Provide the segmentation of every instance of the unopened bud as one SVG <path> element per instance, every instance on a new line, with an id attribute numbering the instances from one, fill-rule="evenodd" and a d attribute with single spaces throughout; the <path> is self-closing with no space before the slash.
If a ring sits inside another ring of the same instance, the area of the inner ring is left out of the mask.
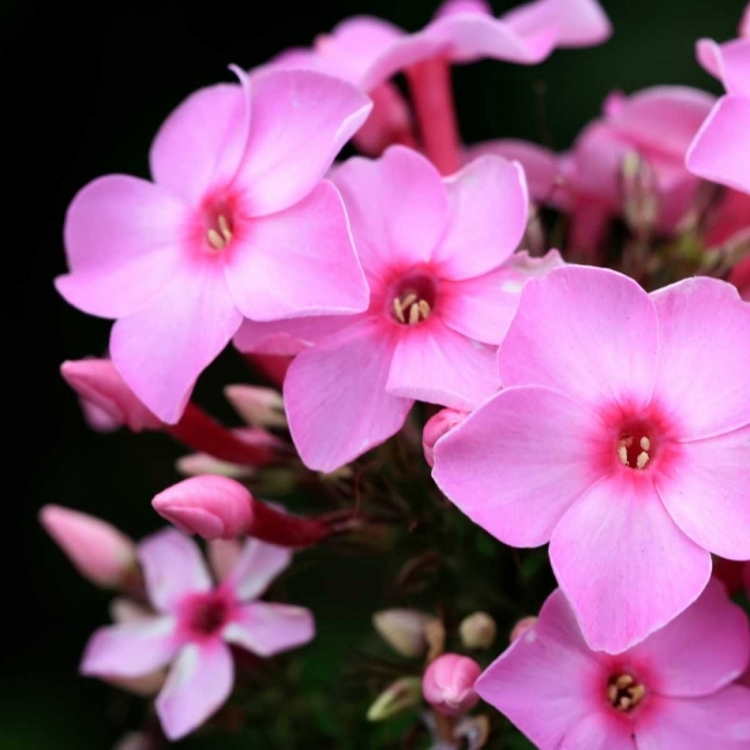
<path id="1" fill-rule="evenodd" d="M 427 642 L 425 636 L 425 628 L 434 618 L 426 613 L 411 609 L 403 609 L 395 608 L 375 613 L 373 617 L 373 625 L 382 638 L 399 654 L 408 658 L 415 658 L 424 654 L 427 649 Z"/>
<path id="2" fill-rule="evenodd" d="M 527 632 L 535 627 L 538 619 L 536 616 L 529 616 L 523 618 L 516 623 L 510 633 L 509 640 L 512 644 L 515 641 Z"/>
<path id="3" fill-rule="evenodd" d="M 286 428 L 287 424 L 282 397 L 276 389 L 247 385 L 229 385 L 224 390 L 225 396 L 235 410 L 246 423 L 258 427 Z"/>
<path id="4" fill-rule="evenodd" d="M 110 524 L 92 516 L 56 505 L 46 505 L 41 510 L 39 517 L 41 524 L 64 552 L 83 577 L 100 587 L 119 589 L 131 584 L 137 572 L 137 565 L 134 542 Z"/>
<path id="5" fill-rule="evenodd" d="M 434 448 L 437 441 L 444 435 L 464 421 L 468 415 L 468 412 L 463 412 L 448 408 L 444 408 L 429 419 L 425 425 L 422 438 L 422 444 L 426 462 L 430 467 L 434 466 Z"/>
<path id="6" fill-rule="evenodd" d="M 480 666 L 471 658 L 451 653 L 447 653 L 439 657 L 429 665 L 424 675 L 422 687 L 425 700 L 433 706 L 436 711 L 448 716 L 455 716 L 471 710 L 478 702 L 479 698 L 474 689 L 474 685 L 481 672 Z"/>
<path id="7" fill-rule="evenodd" d="M 459 626 L 459 632 L 463 645 L 468 649 L 473 649 L 488 648 L 494 643 L 497 632 L 497 626 L 495 621 L 489 614 L 479 611 L 470 615 L 463 619 Z"/>
<path id="8" fill-rule="evenodd" d="M 378 697 L 370 707 L 367 713 L 367 719 L 372 722 L 381 721 L 417 706 L 421 703 L 422 689 L 422 681 L 417 677 L 404 677 L 395 681 L 382 693 Z"/>

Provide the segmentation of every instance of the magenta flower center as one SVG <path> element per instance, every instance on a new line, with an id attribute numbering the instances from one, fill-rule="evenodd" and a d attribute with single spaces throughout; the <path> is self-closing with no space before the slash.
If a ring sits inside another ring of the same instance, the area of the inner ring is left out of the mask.
<path id="1" fill-rule="evenodd" d="M 415 325 L 429 318 L 434 308 L 436 297 L 435 283 L 428 275 L 421 273 L 408 276 L 401 280 L 394 288 L 390 309 L 392 316 L 398 323 L 406 325 Z"/>
<path id="2" fill-rule="evenodd" d="M 619 461 L 624 465 L 636 470 L 644 470 L 653 458 L 655 446 L 654 438 L 651 430 L 644 424 L 634 424 L 622 429 L 617 443 L 616 450 Z"/>
<path id="3" fill-rule="evenodd" d="M 190 602 L 187 614 L 187 626 L 193 634 L 205 636 L 213 635 L 222 629 L 230 616 L 231 605 L 225 596 L 218 592 L 213 592 L 206 595 L 197 597 Z"/>
<path id="4" fill-rule="evenodd" d="M 646 693 L 646 689 L 644 685 L 636 681 L 634 677 L 626 673 L 621 675 L 613 676 L 609 681 L 607 687 L 607 697 L 610 704 L 617 710 L 626 713 L 632 711 L 643 699 Z"/>

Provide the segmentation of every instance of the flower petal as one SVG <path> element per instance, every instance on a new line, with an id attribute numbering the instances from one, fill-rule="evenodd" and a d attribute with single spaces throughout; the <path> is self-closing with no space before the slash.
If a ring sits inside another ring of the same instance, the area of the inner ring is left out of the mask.
<path id="1" fill-rule="evenodd" d="M 397 432 L 403 424 L 413 401 L 388 395 L 385 388 L 396 342 L 386 326 L 372 319 L 365 319 L 326 339 L 321 343 L 299 354 L 288 370 L 284 385 L 284 401 L 292 437 L 302 459 L 309 468 L 324 471 L 331 471 L 344 465 Z"/>
<path id="2" fill-rule="evenodd" d="M 210 260 L 184 269 L 146 309 L 117 321 L 113 327 L 110 342 L 111 356 L 116 368 L 128 385 L 143 403 L 165 423 L 175 423 L 181 417 L 197 378 L 229 342 L 241 323 L 242 315 L 235 305 L 227 287 L 221 263 Z"/>
<path id="3" fill-rule="evenodd" d="M 503 713 L 528 737 L 538 746 L 544 748 L 558 747 L 564 736 L 596 708 L 597 701 L 594 692 L 602 668 L 596 657 L 586 646 L 575 618 L 562 592 L 556 589 L 543 605 L 536 625 L 521 636 L 479 677 L 474 686 L 480 697 Z M 578 750 L 588 745 L 579 745 Z"/>
<path id="4" fill-rule="evenodd" d="M 341 148 L 366 120 L 372 105 L 368 97 L 350 84 L 340 79 L 308 70 L 273 70 L 252 75 L 251 83 L 251 120 L 250 135 L 245 156 L 235 179 L 235 185 L 247 194 L 252 216 L 257 217 L 284 210 L 308 195 L 323 177 Z"/>
<path id="5" fill-rule="evenodd" d="M 238 645 L 259 656 L 268 657 L 292 649 L 310 642 L 315 637 L 315 625 L 312 613 L 307 608 L 281 604 L 261 602 L 254 602 L 240 608 L 235 619 L 225 627 L 222 635 L 228 642 Z"/>
<path id="6" fill-rule="evenodd" d="M 580 750 L 584 748 L 588 750 L 640 750 L 633 736 L 628 722 L 623 722 L 616 716 L 608 716 L 611 710 L 605 703 L 600 709 L 589 714 L 576 723 L 566 734 L 559 746 L 559 750 Z"/>
<path id="7" fill-rule="evenodd" d="M 213 585 L 199 548 L 190 538 L 171 528 L 167 528 L 143 539 L 138 546 L 138 557 L 143 570 L 146 586 L 150 601 L 158 610 L 166 612 L 172 611 L 187 594 L 209 591 Z"/>
<path id="8" fill-rule="evenodd" d="M 494 347 L 473 341 L 445 326 L 435 314 L 433 319 L 414 326 L 404 326 L 395 349 L 386 387 L 387 391 L 394 396 L 424 401 L 463 410 L 471 409 L 499 388 L 499 380 L 495 365 L 496 351 Z"/>
<path id="9" fill-rule="evenodd" d="M 721 98 L 701 127 L 689 149 L 686 160 L 687 168 L 694 174 L 717 183 L 729 186 L 746 193 L 750 193 L 750 149 L 748 145 L 750 138 L 750 99 L 734 95 L 730 95 Z"/>
<path id="10" fill-rule="evenodd" d="M 659 363 L 653 397 L 669 420 L 676 425 L 682 440 L 694 440 L 727 432 L 750 423 L 750 399 L 748 395 L 748 374 L 750 370 L 750 305 L 742 301 L 735 287 L 717 279 L 695 277 L 673 284 L 652 294 L 659 322 Z"/>
<path id="11" fill-rule="evenodd" d="M 750 424 L 743 428 L 721 436 L 683 444 L 678 462 L 671 466 L 668 473 L 661 471 L 656 480 L 658 492 L 670 515 L 685 534 L 702 547 L 728 559 L 739 560 L 750 560 L 750 505 L 748 494 L 750 483 Z"/>
<path id="12" fill-rule="evenodd" d="M 576 613 L 584 635 L 591 648 L 612 653 L 623 652 L 666 624 L 690 605 L 704 589 L 711 573 L 711 556 L 681 532 L 664 508 L 649 476 L 632 478 L 605 478 L 592 487 L 564 516 L 553 532 L 550 545 L 550 560 L 557 579 Z"/>
<path id="13" fill-rule="evenodd" d="M 730 600 L 724 586 L 716 579 L 711 579 L 703 593 L 686 611 L 649 637 L 629 652 L 629 658 L 649 664 L 649 670 L 659 682 L 652 689 L 662 695 L 677 697 L 701 696 L 716 692 L 738 678 L 744 671 L 750 659 L 750 630 L 747 617 L 741 608 Z"/>
<path id="14" fill-rule="evenodd" d="M 359 257 L 366 272 L 380 276 L 399 266 L 406 268 L 429 261 L 445 230 L 448 218 L 448 199 L 445 186 L 435 167 L 425 158 L 414 151 L 400 146 L 391 146 L 379 160 L 369 160 L 359 157 L 351 158 L 334 171 L 331 178 L 341 192 L 351 224 L 352 232 Z"/>
<path id="15" fill-rule="evenodd" d="M 320 341 L 327 336 L 355 323 L 355 316 L 347 315 L 324 315 L 263 322 L 244 319 L 233 340 L 234 345 L 242 352 L 262 353 L 276 355 L 294 355 Z"/>
<path id="16" fill-rule="evenodd" d="M 655 705 L 651 711 L 642 713 L 635 719 L 635 732 L 638 750 L 709 750 L 746 750 L 750 745 L 750 689 L 733 685 L 710 695 L 694 698 L 663 698 L 655 696 Z"/>
<path id="17" fill-rule="evenodd" d="M 645 408 L 650 402 L 655 375 L 658 327 L 653 303 L 645 292 L 630 278 L 606 269 L 570 265 L 553 270 L 544 278 L 530 280 L 524 287 L 515 317 L 499 352 L 500 376 L 504 386 L 534 384 L 552 387 L 596 408 L 613 400 L 632 409 Z"/>
<path id="18" fill-rule="evenodd" d="M 335 187 L 327 180 L 321 182 L 302 200 L 292 207 L 275 214 L 250 221 L 247 236 L 227 256 L 226 281 L 237 306 L 245 316 L 256 321 L 266 321 L 295 316 L 361 312 L 367 307 L 369 299 L 368 287 L 354 250 L 342 201 Z"/>
<path id="19" fill-rule="evenodd" d="M 234 667 L 229 647 L 216 638 L 200 644 L 192 643 L 187 645 L 180 652 L 155 703 L 157 713 L 166 737 L 172 741 L 178 740 L 193 731 L 202 724 L 222 706 L 230 695 L 234 681 Z"/>
<path id="20" fill-rule="evenodd" d="M 191 205 L 197 208 L 205 194 L 213 187 L 224 187 L 231 182 L 243 157 L 248 139 L 249 105 L 247 94 L 241 85 L 234 84 L 219 84 L 195 91 L 175 109 L 162 125 L 155 138 L 150 151 L 151 171 L 155 182 L 183 198 Z"/>
<path id="21" fill-rule="evenodd" d="M 293 554 L 290 549 L 271 544 L 255 539 L 248 539 L 244 544 L 239 556 L 225 580 L 225 585 L 231 588 L 239 601 L 249 601 L 260 597 L 272 582 L 276 578 L 291 564 Z"/>
<path id="22" fill-rule="evenodd" d="M 138 677 L 154 672 L 169 663 L 179 647 L 179 641 L 175 638 L 176 624 L 174 617 L 162 616 L 150 616 L 145 618 L 99 628 L 92 636 L 87 644 L 80 668 L 82 674 L 100 677 Z"/>
<path id="23" fill-rule="evenodd" d="M 111 318 L 132 314 L 143 308 L 166 286 L 177 270 L 182 252 L 182 238 L 190 219 L 190 210 L 172 194 L 149 182 L 125 175 L 109 175 L 93 181 L 79 191 L 68 208 L 64 231 L 65 244 L 70 273 L 56 279 L 57 290 L 69 303 L 90 314 Z"/>
<path id="24" fill-rule="evenodd" d="M 528 195 L 525 176 L 521 165 L 497 156 L 486 155 L 478 158 L 445 181 L 449 199 L 451 220 L 446 233 L 433 255 L 433 260 L 440 268 L 441 276 L 451 279 L 465 279 L 484 274 L 496 268 L 512 254 L 521 240 L 526 229 L 528 214 Z"/>
<path id="25" fill-rule="evenodd" d="M 563 515 L 587 489 L 600 478 L 591 456 L 599 444 L 597 435 L 601 427 L 595 415 L 579 404 L 560 393 L 540 387 L 517 387 L 502 391 L 480 407 L 460 425 L 449 432 L 435 446 L 433 478 L 448 497 L 476 523 L 502 541 L 513 546 L 532 547 L 546 543 Z"/>

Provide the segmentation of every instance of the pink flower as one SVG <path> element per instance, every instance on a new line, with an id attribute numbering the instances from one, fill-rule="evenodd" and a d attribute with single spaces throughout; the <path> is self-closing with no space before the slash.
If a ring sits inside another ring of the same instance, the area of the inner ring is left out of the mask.
<path id="1" fill-rule="evenodd" d="M 471 710 L 478 702 L 479 698 L 474 689 L 474 684 L 481 672 L 481 667 L 471 658 L 452 653 L 447 653 L 441 655 L 431 662 L 424 674 L 422 687 L 425 700 L 433 706 L 439 713 L 449 716 L 456 716 Z"/>
<path id="2" fill-rule="evenodd" d="M 586 645 L 570 606 L 559 589 L 546 600 L 535 627 L 516 640 L 477 680 L 475 687 L 480 696 L 507 716 L 541 750 L 741 750 L 750 747 L 750 690 L 732 683 L 746 667 L 750 653 L 750 631 L 745 613 L 730 601 L 720 583 L 712 581 L 698 600 L 674 620 L 634 648 L 616 657 L 592 650 Z"/>
<path id="3" fill-rule="evenodd" d="M 642 223 L 655 222 L 657 230 L 670 234 L 691 206 L 700 183 L 684 166 L 685 155 L 692 140 L 715 101 L 713 97 L 692 88 L 673 86 L 660 86 L 638 92 L 628 97 L 614 92 L 605 102 L 603 117 L 592 122 L 581 132 L 570 151 L 559 156 L 535 144 L 511 140 L 494 141 L 468 148 L 467 159 L 482 154 L 491 153 L 518 160 L 526 171 L 532 200 L 552 206 L 571 215 L 569 245 L 576 251 L 589 258 L 597 254 L 612 221 L 627 209 L 629 196 L 623 182 L 623 168 L 627 156 L 636 155 L 641 161 L 642 178 L 653 183 L 647 190 L 653 192 L 654 215 L 628 217 Z"/>
<path id="4" fill-rule="evenodd" d="M 697 47 L 698 59 L 707 71 L 721 80 L 727 92 L 716 104 L 698 132 L 688 152 L 686 161 L 687 167 L 693 173 L 711 181 L 726 185 L 750 194 L 750 37 L 731 41 L 721 45 L 707 39 L 699 40 Z"/>
<path id="5" fill-rule="evenodd" d="M 303 461 L 311 468 L 327 471 L 335 470 L 399 431 L 415 399 L 466 410 L 497 389 L 494 353 L 514 313 L 521 286 L 528 273 L 541 273 L 560 262 L 557 252 L 542 261 L 512 254 L 525 231 L 527 211 L 526 185 L 520 166 L 493 156 L 476 161 L 451 178 L 442 179 L 433 166 L 416 152 L 392 146 L 380 160 L 351 159 L 332 176 L 343 195 L 361 261 L 371 288 L 371 308 L 362 315 L 325 321 L 302 321 L 298 336 L 316 344 L 298 355 L 289 369 L 283 392 L 291 434 Z M 235 342 L 242 348 L 250 348 L 269 328 L 247 324 Z"/>
<path id="6" fill-rule="evenodd" d="M 59 291 L 70 303 L 91 314 L 116 319 L 109 347 L 114 365 L 139 399 L 164 422 L 175 423 L 183 412 L 197 377 L 229 342 L 245 316 L 255 320 L 275 320 L 295 315 L 340 314 L 361 311 L 367 304 L 366 285 L 354 253 L 341 200 L 332 183 L 321 179 L 338 151 L 369 114 L 369 99 L 345 82 L 308 71 L 277 71 L 253 77 L 252 83 L 216 85 L 194 93 L 166 120 L 153 143 L 150 158 L 154 183 L 121 174 L 102 177 L 82 188 L 69 207 L 64 230 L 70 273 L 55 280 Z"/>
<path id="7" fill-rule="evenodd" d="M 434 478 L 443 491 L 469 517 L 506 544 L 530 548 L 550 542 L 550 561 L 591 648 L 618 654 L 666 624 L 700 595 L 711 573 L 711 552 L 729 559 L 750 560 L 750 403 L 747 378 L 750 371 L 750 307 L 728 283 L 708 278 L 690 278 L 648 295 L 630 278 L 605 269 L 567 266 L 527 283 L 498 359 L 503 389 L 436 444 Z"/>
<path id="8" fill-rule="evenodd" d="M 168 739 L 175 740 L 188 734 L 208 719 L 229 698 L 235 678 L 230 644 L 266 658 L 306 643 L 314 637 L 314 625 L 311 612 L 301 607 L 255 601 L 268 586 L 291 562 L 291 554 L 288 550 L 254 540 L 247 542 L 233 568 L 219 586 L 214 586 L 197 546 L 177 531 L 167 529 L 145 539 L 139 546 L 139 558 L 144 571 L 149 598 L 157 614 L 130 622 L 99 628 L 88 642 L 81 666 L 82 674 L 101 677 L 139 677 L 172 663 L 167 680 L 156 701 L 156 710 Z"/>

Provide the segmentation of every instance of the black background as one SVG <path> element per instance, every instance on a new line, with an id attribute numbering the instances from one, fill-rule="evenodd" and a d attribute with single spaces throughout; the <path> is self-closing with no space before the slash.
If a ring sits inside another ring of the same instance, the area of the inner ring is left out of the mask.
<path id="1" fill-rule="evenodd" d="M 0 748 L 97 748 L 110 746 L 119 731 L 107 688 L 76 676 L 76 665 L 88 634 L 106 619 L 106 597 L 79 579 L 36 523 L 36 514 L 43 503 L 56 502 L 101 515 L 137 538 L 160 526 L 149 506 L 150 497 L 176 479 L 171 463 L 181 452 L 161 435 L 95 435 L 84 426 L 76 400 L 57 375 L 60 361 L 104 351 L 109 322 L 92 319 L 66 306 L 53 290 L 52 278 L 65 270 L 61 233 L 65 208 L 77 189 L 100 173 L 123 172 L 146 176 L 148 146 L 161 121 L 185 96 L 198 87 L 231 78 L 225 67 L 232 62 L 249 69 L 290 45 L 303 45 L 344 17 L 358 13 L 377 14 L 414 31 L 426 22 L 436 6 L 428 0 L 343 0 L 323 2 L 296 0 L 274 3 L 234 2 L 174 3 L 126 1 L 74 2 L 2 0 L 0 7 L 2 178 L 3 364 L 1 420 L 4 490 L 2 504 L 2 692 L 0 706 Z M 505 135 L 539 140 L 548 129 L 556 147 L 565 148 L 582 126 L 597 113 L 604 96 L 614 87 L 629 91 L 665 82 L 695 85 L 719 93 L 719 87 L 694 62 L 693 42 L 702 35 L 722 40 L 734 36 L 741 11 L 740 0 L 602 0 L 616 28 L 610 43 L 590 50 L 556 52 L 546 64 L 527 69 L 488 61 L 455 70 L 457 104 L 464 138 L 469 142 Z M 230 352 L 201 380 L 197 398 L 227 415 L 217 396 L 221 383 L 243 377 L 243 368 Z M 497 12 L 513 6 L 514 2 L 495 2 Z M 547 89 L 540 109 L 539 82 Z"/>

